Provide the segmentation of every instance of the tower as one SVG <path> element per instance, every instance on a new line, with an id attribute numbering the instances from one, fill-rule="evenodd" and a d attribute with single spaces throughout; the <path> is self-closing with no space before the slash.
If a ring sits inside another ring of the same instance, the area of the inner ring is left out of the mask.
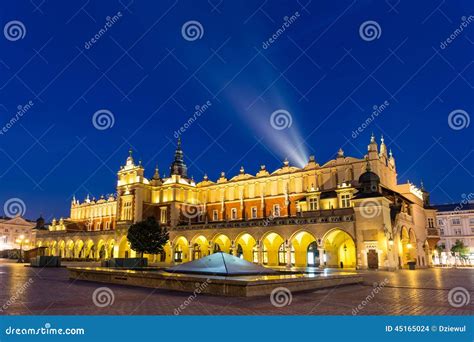
<path id="1" fill-rule="evenodd" d="M 178 175 L 184 178 L 188 178 L 187 175 L 187 167 L 184 162 L 184 154 L 181 147 L 181 139 L 179 136 L 177 143 L 177 147 L 175 153 L 174 161 L 171 163 L 170 170 L 170 174 L 173 175 Z"/>

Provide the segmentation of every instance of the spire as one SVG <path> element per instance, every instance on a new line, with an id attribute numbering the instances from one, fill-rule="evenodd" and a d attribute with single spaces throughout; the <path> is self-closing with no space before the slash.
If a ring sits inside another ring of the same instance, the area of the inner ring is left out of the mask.
<path id="1" fill-rule="evenodd" d="M 337 156 L 339 158 L 344 157 L 344 152 L 341 147 L 338 151 Z"/>
<path id="2" fill-rule="evenodd" d="M 240 169 L 240 174 L 244 174 L 245 172 L 244 168 L 242 165 Z"/>
<path id="3" fill-rule="evenodd" d="M 152 179 L 155 180 L 161 179 L 160 178 L 158 165 L 156 165 L 155 170 L 155 172 Z"/>
<path id="4" fill-rule="evenodd" d="M 378 150 L 377 142 L 376 142 L 374 134 L 372 133 L 370 141 L 370 145 L 369 143 L 368 148 L 369 155 L 372 151 L 372 154 L 370 156 L 371 159 L 373 159 L 377 156 L 373 155 L 374 151 L 376 154 Z"/>
<path id="5" fill-rule="evenodd" d="M 384 142 L 384 138 L 382 134 L 381 138 L 380 153 L 381 157 L 382 155 L 386 156 L 387 154 L 387 150 L 386 146 Z"/>
<path id="6" fill-rule="evenodd" d="M 187 168 L 184 162 L 184 154 L 181 148 L 181 138 L 179 137 L 177 141 L 177 147 L 175 153 L 174 161 L 172 163 L 170 167 L 170 171 L 171 175 L 179 175 L 182 177 L 187 178 Z"/>

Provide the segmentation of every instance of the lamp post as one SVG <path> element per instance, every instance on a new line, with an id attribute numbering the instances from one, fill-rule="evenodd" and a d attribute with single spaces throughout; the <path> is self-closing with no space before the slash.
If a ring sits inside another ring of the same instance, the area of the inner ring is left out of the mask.
<path id="1" fill-rule="evenodd" d="M 23 247 L 23 243 L 29 243 L 29 241 L 27 238 L 26 240 L 24 235 L 20 235 L 18 239 L 17 238 L 16 243 L 20 245 L 20 250 L 18 262 L 19 263 L 23 262 L 23 255 L 22 251 Z"/>

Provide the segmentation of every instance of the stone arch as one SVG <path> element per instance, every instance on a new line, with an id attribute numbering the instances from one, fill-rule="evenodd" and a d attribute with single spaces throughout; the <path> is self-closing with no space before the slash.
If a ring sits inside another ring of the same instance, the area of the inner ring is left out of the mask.
<path id="1" fill-rule="evenodd" d="M 269 231 L 262 236 L 261 247 L 262 245 L 262 263 L 271 266 L 275 266 L 283 264 L 281 256 L 281 250 L 279 254 L 280 248 L 285 241 L 283 237 L 279 234 L 273 231 Z"/>
<path id="2" fill-rule="evenodd" d="M 84 258 L 84 243 L 81 239 L 77 239 L 74 243 L 74 258 Z"/>
<path id="3" fill-rule="evenodd" d="M 96 247 L 94 242 L 92 239 L 88 239 L 85 245 L 84 256 L 85 259 L 95 259 L 95 253 Z"/>
<path id="4" fill-rule="evenodd" d="M 74 249 L 75 245 L 73 240 L 68 240 L 66 244 L 66 257 L 69 258 L 73 258 L 74 256 Z"/>
<path id="5" fill-rule="evenodd" d="M 319 252 L 317 248 L 317 240 L 315 236 L 311 233 L 305 230 L 299 230 L 293 234 L 289 240 L 294 249 L 294 255 L 291 256 L 291 263 L 298 267 L 305 267 L 310 266 L 312 267 L 320 265 L 320 257 Z M 313 244 L 312 243 L 316 243 L 316 251 Z"/>
<path id="6" fill-rule="evenodd" d="M 191 245 L 193 249 L 192 261 L 208 255 L 210 254 L 209 242 L 207 238 L 203 235 L 202 234 L 198 234 L 191 239 Z"/>
<path id="7" fill-rule="evenodd" d="M 179 236 L 174 239 L 173 248 L 173 261 L 176 262 L 184 262 L 188 261 L 189 257 L 189 244 L 187 239 L 183 236 Z"/>
<path id="8" fill-rule="evenodd" d="M 114 252 L 116 243 L 114 239 L 111 239 L 107 241 L 106 246 L 106 258 L 111 258 L 115 257 L 115 253 Z"/>
<path id="9" fill-rule="evenodd" d="M 121 258 L 126 258 L 131 257 L 131 251 L 130 244 L 126 236 L 122 236 L 118 245 L 118 257 Z"/>
<path id="10" fill-rule="evenodd" d="M 58 244 L 58 255 L 62 258 L 64 258 L 66 254 L 65 242 L 64 240 L 60 240 Z"/>
<path id="11" fill-rule="evenodd" d="M 107 257 L 107 250 L 105 241 L 102 239 L 101 238 L 97 244 L 97 248 L 95 257 L 100 260 L 105 260 Z"/>
<path id="12" fill-rule="evenodd" d="M 255 238 L 251 234 L 244 232 L 237 236 L 235 240 L 236 256 L 246 260 L 250 262 L 258 263 L 258 252 L 256 247 L 257 243 Z"/>
<path id="13" fill-rule="evenodd" d="M 356 268 L 356 251 L 354 239 L 351 234 L 340 228 L 334 228 L 325 233 L 322 239 L 322 246 L 324 250 L 323 261 L 326 267 Z"/>
<path id="14" fill-rule="evenodd" d="M 213 238 L 212 241 L 212 245 L 213 249 L 211 253 L 221 251 L 227 253 L 231 253 L 232 245 L 231 247 L 232 242 L 230 238 L 226 235 L 221 233 L 217 233 Z"/>

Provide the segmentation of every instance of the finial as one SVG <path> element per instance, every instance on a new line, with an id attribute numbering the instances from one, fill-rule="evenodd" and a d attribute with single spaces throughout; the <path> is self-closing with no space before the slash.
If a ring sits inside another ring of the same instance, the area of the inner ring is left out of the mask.
<path id="1" fill-rule="evenodd" d="M 261 170 L 266 170 L 266 165 L 263 164 L 260 166 Z"/>
<path id="2" fill-rule="evenodd" d="M 394 157 L 393 156 L 392 150 L 390 148 L 389 153 L 390 158 Z"/>
<path id="3" fill-rule="evenodd" d="M 370 142 L 372 143 L 375 143 L 375 136 L 373 132 L 372 131 L 371 138 Z"/>
<path id="4" fill-rule="evenodd" d="M 180 148 L 181 148 L 181 137 L 178 137 L 177 143 L 177 147 Z"/>
<path id="5" fill-rule="evenodd" d="M 309 162 L 315 162 L 315 156 L 314 155 L 310 155 L 309 158 Z"/>
<path id="6" fill-rule="evenodd" d="M 283 161 L 284 166 L 289 166 L 289 163 L 288 158 L 285 158 L 284 163 Z"/>
<path id="7" fill-rule="evenodd" d="M 245 170 L 244 172 L 244 168 L 242 165 L 240 169 L 240 174 L 244 174 Z"/>
<path id="8" fill-rule="evenodd" d="M 129 150 L 129 156 L 132 157 L 133 151 L 131 147 Z"/>
<path id="9" fill-rule="evenodd" d="M 382 134 L 381 137 L 381 143 L 384 144 L 384 138 Z"/>
<path id="10" fill-rule="evenodd" d="M 421 190 L 425 190 L 424 185 L 423 179 L 422 181 L 421 179 L 420 186 Z"/>
<path id="11" fill-rule="evenodd" d="M 223 170 L 221 173 L 221 178 L 225 178 L 225 173 Z"/>
<path id="12" fill-rule="evenodd" d="M 337 156 L 339 157 L 343 157 L 344 156 L 344 152 L 341 147 L 338 151 Z"/>
<path id="13" fill-rule="evenodd" d="M 205 173 L 203 178 L 205 182 L 206 181 L 208 180 L 208 176 L 207 173 Z"/>

